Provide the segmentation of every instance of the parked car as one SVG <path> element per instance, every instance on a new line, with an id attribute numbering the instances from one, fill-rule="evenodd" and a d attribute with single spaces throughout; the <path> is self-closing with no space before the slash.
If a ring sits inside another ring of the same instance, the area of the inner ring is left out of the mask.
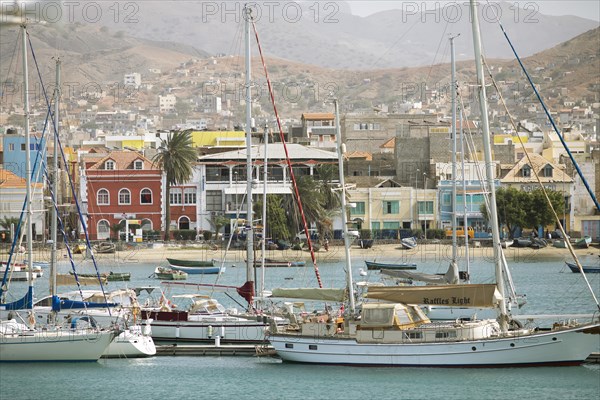
<path id="1" fill-rule="evenodd" d="M 309 229 L 309 230 L 311 241 L 315 241 L 319 239 L 319 235 L 317 229 Z M 306 241 L 307 237 L 305 231 L 303 230 L 296 234 L 295 239 L 301 241 Z"/>

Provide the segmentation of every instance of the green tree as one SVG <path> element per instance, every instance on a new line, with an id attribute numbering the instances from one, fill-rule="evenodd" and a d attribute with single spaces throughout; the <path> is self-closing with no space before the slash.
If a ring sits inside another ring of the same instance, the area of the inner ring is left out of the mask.
<path id="1" fill-rule="evenodd" d="M 283 198 L 281 195 L 269 194 L 267 196 L 267 227 L 265 235 L 275 240 L 280 239 L 286 240 L 290 238 L 289 224 L 284 206 Z M 254 211 L 257 218 L 262 219 L 262 197 L 261 200 L 254 203 Z"/>
<path id="2" fill-rule="evenodd" d="M 192 138 L 189 131 L 174 131 L 166 139 L 162 141 L 157 153 L 153 158 L 153 163 L 162 170 L 166 177 L 166 189 L 165 200 L 166 204 L 165 221 L 165 232 L 164 241 L 170 240 L 170 196 L 171 186 L 177 185 L 187 182 L 191 178 L 193 171 L 193 164 L 196 160 L 197 156 L 196 150 L 192 146 Z"/>
<path id="3" fill-rule="evenodd" d="M 219 231 L 231 220 L 229 218 L 222 215 L 216 213 L 211 215 L 209 222 L 215 233 L 215 239 L 218 239 L 218 235 Z"/>
<path id="4" fill-rule="evenodd" d="M 316 181 L 310 176 L 301 176 L 296 179 L 296 182 L 306 220 L 309 227 L 313 224 L 317 224 L 321 219 L 325 213 L 324 205 L 324 199 L 322 193 L 318 190 Z M 290 217 L 290 223 L 294 228 L 294 233 L 303 229 L 298 203 L 294 192 L 294 196 L 287 196 L 285 203 L 285 207 Z"/>
<path id="5" fill-rule="evenodd" d="M 508 229 L 510 237 L 513 238 L 517 227 L 526 228 L 536 228 L 540 226 L 545 226 L 553 223 L 554 219 L 551 209 L 541 189 L 537 189 L 531 192 L 524 192 L 512 187 L 501 188 L 496 191 L 496 199 L 498 215 L 498 222 L 505 225 Z M 559 191 L 547 190 L 548 196 L 555 210 L 562 210 L 564 207 L 564 200 L 563 196 Z M 481 207 L 481 211 L 487 221 L 489 221 L 489 213 L 484 203 Z"/>
<path id="6" fill-rule="evenodd" d="M 19 222 L 19 218 L 14 217 L 10 217 L 4 216 L 0 221 L 0 227 L 4 228 L 6 230 L 10 230 L 12 224 L 13 226 L 14 224 L 15 230 Z"/>
<path id="7" fill-rule="evenodd" d="M 540 226 L 546 226 L 554 223 L 555 221 L 554 215 L 550 206 L 542 190 L 543 189 L 536 189 L 529 193 L 529 206 L 525 220 L 525 227 L 536 229 Z M 562 211 L 564 208 L 564 199 L 562 193 L 554 190 L 546 190 L 546 192 L 554 210 Z"/>
<path id="8" fill-rule="evenodd" d="M 520 191 L 513 187 L 506 188 L 501 188 L 496 191 L 496 199 L 498 215 L 498 221 L 500 225 L 504 225 L 507 227 L 510 238 L 514 237 L 515 230 L 519 227 L 525 226 L 524 225 L 526 214 L 526 205 L 528 204 L 527 193 Z M 485 203 L 481 205 L 481 211 L 485 219 L 489 222 L 489 214 Z"/>

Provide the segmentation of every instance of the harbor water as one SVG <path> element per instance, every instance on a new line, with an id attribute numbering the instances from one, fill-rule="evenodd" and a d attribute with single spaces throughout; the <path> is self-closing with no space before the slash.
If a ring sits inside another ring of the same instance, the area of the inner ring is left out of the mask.
<path id="1" fill-rule="evenodd" d="M 0 364 L 0 399 L 114 399 L 118 398 L 165 399 L 362 399 L 525 399 L 600 399 L 600 364 L 590 364 L 574 367 L 444 369 L 440 368 L 370 368 L 292 364 L 265 357 L 214 357 L 158 356 L 146 359 L 104 359 L 94 363 L 28 363 Z M 518 293 L 526 293 L 528 302 L 519 312 L 526 314 L 591 314 L 597 310 L 580 274 L 574 274 L 566 268 L 562 259 L 545 259 L 541 253 L 523 251 L 508 260 Z M 157 263 L 128 262 L 111 255 L 102 255 L 98 262 L 101 271 L 132 272 L 131 282 L 110 282 L 107 289 L 112 290 L 122 287 L 158 286 L 161 282 L 150 277 Z M 316 286 L 316 275 L 309 261 L 304 268 L 269 268 L 265 270 L 265 287 L 287 287 Z M 243 260 L 224 263 L 228 270 L 221 276 L 190 275 L 186 282 L 240 286 L 246 281 L 246 271 Z M 445 273 L 448 267 L 447 257 L 421 255 L 411 259 L 393 260 L 379 254 L 380 262 L 416 262 L 420 272 Z M 324 287 L 340 287 L 344 285 L 344 264 L 340 258 L 318 265 Z M 472 260 L 471 275 L 473 282 L 493 282 L 490 260 L 480 259 Z M 367 271 L 363 258 L 353 258 L 354 281 L 379 282 L 381 278 L 379 271 Z M 243 308 L 222 292 L 214 294 L 226 307 Z M 588 278 L 596 296 L 600 295 L 600 274 L 589 274 Z M 47 284 L 42 277 L 35 285 L 37 298 L 47 294 Z M 170 294 L 195 292 L 194 288 L 173 287 Z M 79 261 L 77 267 L 88 272 L 92 267 L 88 261 Z M 26 288 L 24 283 L 12 283 L 11 292 Z M 66 262 L 60 262 L 59 272 L 66 272 L 71 266 Z M 235 292 L 230 292 L 231 297 L 236 298 Z"/>

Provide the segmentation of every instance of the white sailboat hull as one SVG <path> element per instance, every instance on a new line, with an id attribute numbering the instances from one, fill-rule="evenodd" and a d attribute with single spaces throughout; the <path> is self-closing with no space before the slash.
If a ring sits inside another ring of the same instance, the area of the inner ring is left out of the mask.
<path id="1" fill-rule="evenodd" d="M 156 347 L 151 336 L 142 333 L 140 329 L 135 329 L 128 329 L 122 332 L 111 342 L 102 356 L 104 358 L 137 358 L 150 357 L 156 355 Z M 139 326 L 134 327 L 139 328 Z"/>
<path id="2" fill-rule="evenodd" d="M 214 341 L 217 335 L 222 343 L 261 343 L 266 341 L 265 331 L 268 325 L 249 320 L 243 321 L 227 321 L 223 320 L 203 321 L 158 321 L 154 320 L 151 324 L 152 330 L 152 336 L 154 340 L 164 340 L 168 341 L 173 340 L 181 341 L 200 342 Z"/>
<path id="3" fill-rule="evenodd" d="M 61 330 L 57 331 L 36 331 L 8 334 L 0 333 L 0 361 L 4 362 L 43 361 L 97 361 L 105 351 L 115 336 L 115 332 L 110 330 L 94 331 L 78 331 Z"/>
<path id="4" fill-rule="evenodd" d="M 541 365 L 577 365 L 586 360 L 589 355 L 600 347 L 599 324 L 586 329 L 595 330 L 595 334 L 582 332 L 587 328 L 579 328 L 528 335 L 519 337 L 432 343 L 359 343 L 353 338 L 340 338 L 312 337 L 278 334 L 271 335 L 269 340 L 279 356 L 285 361 L 304 363 L 374 366 L 474 367 L 530 366 Z"/>

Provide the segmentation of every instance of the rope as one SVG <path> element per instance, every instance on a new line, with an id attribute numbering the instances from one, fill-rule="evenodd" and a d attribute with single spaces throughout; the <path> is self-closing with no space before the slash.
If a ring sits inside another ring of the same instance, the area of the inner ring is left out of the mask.
<path id="1" fill-rule="evenodd" d="M 286 157 L 286 162 L 288 166 L 298 206 L 307 238 L 307 242 L 311 256 L 319 288 L 323 287 L 310 235 L 300 196 L 297 185 L 296 179 L 294 174 L 287 147 L 284 134 L 282 128 L 280 119 L 275 102 L 273 91 L 262 49 L 254 20 L 252 20 L 252 24 L 255 35 L 262 64 L 268 86 L 269 92 L 275 115 L 279 131 L 280 137 Z"/>
<path id="2" fill-rule="evenodd" d="M 535 177 L 540 187 L 545 198 L 548 203 L 560 230 L 564 238 L 568 237 L 556 211 L 548 196 L 546 189 L 542 183 L 538 173 L 534 168 L 530 168 Z M 600 304 L 597 299 L 577 256 L 569 240 L 564 240 L 570 253 L 577 265 L 583 278 L 587 285 L 598 308 L 600 309 Z M 515 132 L 517 132 L 517 126 L 512 115 L 508 109 L 504 100 L 504 98 L 493 77 L 490 69 L 484 58 L 483 62 L 487 70 L 492 83 L 498 94 L 501 102 L 509 118 Z M 516 134 L 517 138 L 523 150 L 529 164 L 533 166 L 529 153 L 525 147 L 520 135 Z"/>
<path id="3" fill-rule="evenodd" d="M 87 226 L 83 218 L 78 198 L 74 194 L 75 205 L 76 205 L 80 221 L 82 225 L 85 236 L 87 249 L 90 249 L 91 257 L 105 302 L 108 303 L 108 300 L 96 261 L 92 249 L 87 229 Z M 51 117 L 51 121 L 54 122 L 54 116 L 51 112 L 51 104 L 47 95 L 35 53 L 32 46 L 31 39 L 28 34 L 29 45 L 36 68 L 42 87 L 44 98 L 48 107 L 48 112 Z M 79 281 L 68 240 L 65 230 L 60 217 L 58 219 L 65 242 L 70 262 L 77 285 L 81 296 L 83 297 L 82 289 Z M 60 150 L 65 170 L 69 170 L 63 148 L 58 132 L 54 132 L 55 144 Z M 70 174 L 67 174 L 72 192 L 72 193 L 76 193 L 73 181 Z M 54 193 L 51 191 L 55 209 L 58 210 Z M 110 317 L 111 313 L 109 306 L 108 311 Z"/>
<path id="4" fill-rule="evenodd" d="M 530 76 L 505 30 L 500 20 L 499 16 L 497 16 L 498 24 L 511 49 L 528 81 L 540 103 L 555 132 L 559 138 L 574 166 L 595 205 L 598 211 L 600 211 L 600 205 L 577 163 L 562 135 L 556 125 L 554 120 L 540 94 Z"/>

